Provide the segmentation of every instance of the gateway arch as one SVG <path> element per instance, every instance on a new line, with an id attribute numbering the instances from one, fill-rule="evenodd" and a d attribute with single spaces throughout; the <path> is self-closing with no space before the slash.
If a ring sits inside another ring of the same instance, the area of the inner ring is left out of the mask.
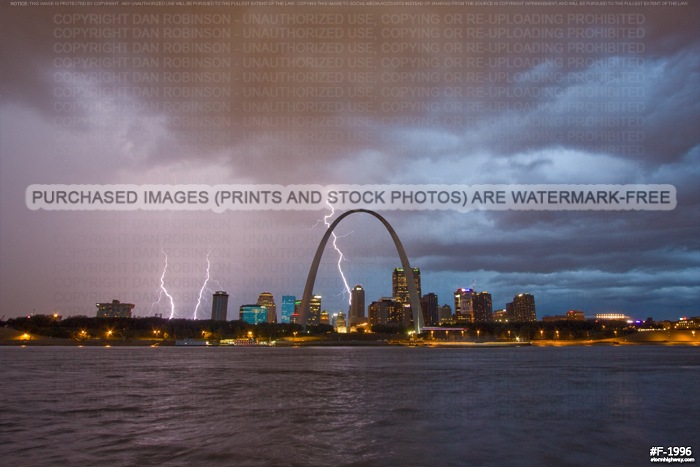
<path id="1" fill-rule="evenodd" d="M 345 218 L 350 215 L 357 213 L 366 213 L 372 215 L 382 223 L 389 233 L 396 247 L 402 266 L 405 271 L 408 291 L 413 318 L 415 332 L 420 333 L 424 325 L 420 301 L 416 287 L 412 268 L 411 268 L 408 258 L 400 240 L 391 225 L 380 215 L 373 211 L 365 209 L 354 209 L 346 212 L 339 216 L 329 227 L 323 237 L 318 247 L 309 271 L 301 303 L 300 316 L 300 322 L 305 330 L 309 311 L 309 307 L 320 261 L 326 245 L 335 227 Z"/>

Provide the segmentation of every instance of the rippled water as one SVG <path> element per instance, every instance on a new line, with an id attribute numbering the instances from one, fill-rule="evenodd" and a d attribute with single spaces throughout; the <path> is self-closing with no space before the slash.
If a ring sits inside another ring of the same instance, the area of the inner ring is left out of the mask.
<path id="1" fill-rule="evenodd" d="M 294 466 L 317 465 L 491 465 L 495 466 L 574 465 L 648 466 L 650 446 L 693 446 L 693 453 L 700 452 L 700 411 L 697 399 L 700 386 L 700 349 L 683 347 L 613 347 L 446 349 L 387 347 L 228 348 L 0 347 L 0 465 L 191 465 L 195 466 L 226 465 Z"/>

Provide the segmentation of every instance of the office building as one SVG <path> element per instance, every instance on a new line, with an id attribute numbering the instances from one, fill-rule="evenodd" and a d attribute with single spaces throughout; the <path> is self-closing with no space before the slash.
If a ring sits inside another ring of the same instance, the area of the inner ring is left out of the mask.
<path id="1" fill-rule="evenodd" d="M 508 322 L 508 317 L 506 309 L 501 309 L 493 312 L 493 317 L 495 322 L 499 322 L 501 323 Z"/>
<path id="2" fill-rule="evenodd" d="M 396 300 L 399 303 L 410 308 L 410 299 L 408 290 L 406 274 L 403 268 L 395 268 L 392 275 L 392 295 Z M 421 288 L 420 268 L 412 268 L 415 285 L 418 297 L 422 295 Z"/>
<path id="3" fill-rule="evenodd" d="M 259 295 L 256 305 L 265 306 L 267 311 L 266 323 L 277 323 L 276 307 L 273 295 L 269 292 L 264 292 Z"/>
<path id="4" fill-rule="evenodd" d="M 365 291 L 361 285 L 356 285 L 351 291 L 351 301 L 348 318 L 349 318 L 350 327 L 365 321 Z"/>
<path id="5" fill-rule="evenodd" d="M 449 324 L 453 323 L 452 308 L 447 304 L 443 304 L 439 309 L 439 325 L 445 324 Z"/>
<path id="6" fill-rule="evenodd" d="M 126 303 L 122 303 L 118 300 L 113 300 L 109 303 L 96 303 L 97 309 L 96 317 L 101 318 L 130 318 L 132 315 L 132 311 L 135 306 L 134 304 Z"/>
<path id="7" fill-rule="evenodd" d="M 218 291 L 213 294 L 212 308 L 211 321 L 227 321 L 227 307 L 228 299 L 229 295 L 224 291 Z"/>
<path id="8" fill-rule="evenodd" d="M 307 319 L 307 325 L 317 325 L 321 323 L 321 310 L 322 296 L 317 294 L 312 296 L 309 302 L 309 307 Z"/>
<path id="9" fill-rule="evenodd" d="M 407 316 L 410 324 L 410 314 L 405 314 L 406 308 L 393 297 L 384 297 L 379 300 L 371 303 L 368 308 L 368 320 L 370 325 L 394 323 L 403 324 L 407 324 L 404 316 Z"/>
<path id="10" fill-rule="evenodd" d="M 454 303 L 455 323 L 469 323 L 474 322 L 474 318 L 472 304 L 472 296 L 474 293 L 473 289 L 467 288 L 459 288 L 454 293 Z"/>
<path id="11" fill-rule="evenodd" d="M 280 321 L 282 323 L 291 323 L 292 316 L 295 312 L 295 307 L 296 297 L 292 295 L 283 295 L 282 298 Z"/>
<path id="12" fill-rule="evenodd" d="M 253 324 L 254 325 L 267 322 L 268 311 L 266 307 L 261 305 L 253 304 L 243 305 L 239 308 L 239 315 L 241 320 L 249 324 Z"/>
<path id="13" fill-rule="evenodd" d="M 522 293 L 515 296 L 512 301 L 505 306 L 508 313 L 509 322 L 521 322 L 536 321 L 536 313 L 534 296 L 528 293 Z"/>
<path id="14" fill-rule="evenodd" d="M 473 322 L 493 322 L 492 298 L 490 293 L 484 291 L 480 293 L 473 293 L 471 297 L 472 303 Z"/>
<path id="15" fill-rule="evenodd" d="M 421 304 L 424 322 L 426 326 L 435 326 L 439 325 L 440 321 L 439 313 L 438 296 L 434 293 L 428 293 L 422 297 Z"/>
<path id="16" fill-rule="evenodd" d="M 294 311 L 290 318 L 290 323 L 294 324 L 298 324 L 300 319 L 300 316 L 301 300 L 295 300 L 294 303 Z"/>

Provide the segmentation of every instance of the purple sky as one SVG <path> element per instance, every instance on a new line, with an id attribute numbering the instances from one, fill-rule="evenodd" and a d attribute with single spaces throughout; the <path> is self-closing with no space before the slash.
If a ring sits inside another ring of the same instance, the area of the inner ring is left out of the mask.
<path id="1" fill-rule="evenodd" d="M 331 211 L 187 212 L 30 211 L 24 201 L 25 189 L 34 184 L 673 184 L 679 202 L 675 211 L 532 212 L 380 211 L 398 232 L 414 267 L 421 267 L 424 293 L 437 292 L 440 303 L 452 303 L 453 290 L 473 285 L 492 294 L 495 308 L 502 308 L 516 293 L 529 292 L 536 296 L 538 317 L 579 309 L 587 313 L 622 312 L 637 318 L 673 319 L 699 315 L 700 279 L 700 70 L 699 4 L 683 7 L 542 9 L 448 6 L 400 7 L 110 7 L 10 7 L 6 1 L 0 8 L 0 316 L 13 317 L 34 313 L 95 314 L 95 303 L 118 299 L 136 304 L 135 315 L 171 314 L 171 305 L 160 284 L 167 254 L 169 266 L 162 283 L 174 300 L 174 317 L 210 317 L 212 290 L 229 292 L 229 319 L 237 318 L 239 305 L 255 302 L 260 292 L 301 296 L 308 268 L 323 230 L 316 222 Z M 337 229 L 348 285 L 363 284 L 368 302 L 391 294 L 391 271 L 399 262 L 389 236 L 374 218 L 361 214 L 344 220 Z M 315 286 L 329 312 L 348 311 L 335 252 L 328 248 Z M 210 253 L 210 279 L 197 309 Z M 183 27 L 182 19 L 215 23 Z"/>

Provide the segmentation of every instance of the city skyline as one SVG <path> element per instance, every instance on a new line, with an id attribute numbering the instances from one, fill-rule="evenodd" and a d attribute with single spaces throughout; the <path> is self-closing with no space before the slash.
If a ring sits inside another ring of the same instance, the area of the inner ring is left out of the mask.
<path id="1" fill-rule="evenodd" d="M 525 291 L 533 294 L 542 313 L 558 315 L 572 309 L 666 319 L 699 315 L 700 277 L 700 139 L 700 86 L 700 44 L 696 21 L 699 3 L 674 7 L 529 8 L 436 6 L 408 7 L 402 16 L 391 8 L 327 7 L 315 20 L 339 40 L 309 37 L 292 12 L 270 6 L 151 9 L 125 5 L 91 8 L 92 16 L 79 7 L 0 7 L 0 34 L 6 45 L 0 52 L 4 71 L 0 89 L 0 313 L 8 318 L 34 313 L 93 314 L 94 304 L 116 299 L 137 304 L 135 313 L 197 318 L 211 315 L 211 302 L 201 303 L 201 293 L 226 289 L 233 303 L 253 304 L 264 290 L 301 294 L 310 261 L 326 226 L 342 212 L 322 203 L 313 210 L 198 212 L 174 201 L 172 211 L 31 211 L 26 200 L 27 187 L 40 184 L 231 185 L 450 185 L 669 184 L 677 190 L 677 207 L 668 211 L 381 211 L 399 234 L 413 266 L 424 271 L 423 290 L 436 292 L 442 305 L 459 286 L 489 291 L 497 303 Z M 332 243 L 324 254 L 316 289 L 331 310 L 347 311 L 350 287 L 362 283 L 368 298 L 386 295 L 392 284 L 384 272 L 397 266 L 393 244 L 376 220 L 363 215 L 342 222 Z"/>

